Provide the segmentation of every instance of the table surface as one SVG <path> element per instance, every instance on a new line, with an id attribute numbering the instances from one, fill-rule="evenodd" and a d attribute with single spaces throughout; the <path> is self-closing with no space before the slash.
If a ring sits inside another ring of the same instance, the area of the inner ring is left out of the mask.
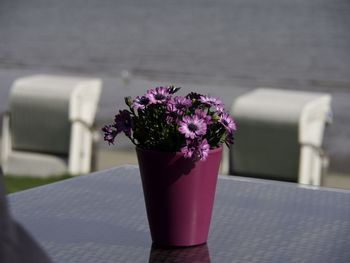
<path id="1" fill-rule="evenodd" d="M 318 187 L 310 187 L 289 183 L 231 176 L 220 176 L 218 181 L 212 219 L 208 241 L 206 245 L 191 248 L 173 249 L 165 249 L 153 247 L 149 231 L 138 167 L 134 165 L 125 165 L 12 194 L 8 196 L 9 202 L 13 216 L 27 229 L 49 254 L 53 261 L 59 263 L 82 262 L 86 263 L 123 262 L 234 262 L 294 262 L 298 263 L 307 262 L 350 262 L 350 191 Z"/>

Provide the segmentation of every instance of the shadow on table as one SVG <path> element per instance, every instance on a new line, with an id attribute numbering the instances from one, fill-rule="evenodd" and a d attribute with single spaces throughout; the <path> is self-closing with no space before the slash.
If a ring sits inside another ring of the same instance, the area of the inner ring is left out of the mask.
<path id="1" fill-rule="evenodd" d="M 0 263 L 50 263 L 51 261 L 43 250 L 38 244 L 22 226 L 13 220 L 8 209 L 6 197 L 3 185 L 1 166 L 0 169 Z"/>
<path id="2" fill-rule="evenodd" d="M 166 248 L 160 247 L 154 244 L 153 244 L 150 251 L 149 263 L 168 262 L 175 263 L 211 263 L 209 251 L 207 244 L 202 245 L 193 247 L 181 248 Z"/>

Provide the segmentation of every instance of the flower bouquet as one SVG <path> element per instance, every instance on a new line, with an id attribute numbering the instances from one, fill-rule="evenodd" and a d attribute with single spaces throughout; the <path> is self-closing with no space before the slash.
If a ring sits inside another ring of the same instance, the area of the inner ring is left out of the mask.
<path id="1" fill-rule="evenodd" d="M 171 152 L 182 152 L 185 158 L 204 161 L 207 157 L 210 149 L 215 149 L 220 147 L 224 143 L 229 147 L 233 142 L 233 133 L 236 129 L 236 125 L 233 119 L 224 111 L 222 101 L 214 97 L 206 96 L 191 92 L 184 97 L 177 96 L 173 98 L 173 94 L 177 92 L 181 88 L 169 87 L 160 87 L 150 90 L 142 97 L 137 96 L 133 101 L 129 96 L 124 99 L 130 110 L 120 110 L 116 116 L 112 125 L 103 126 L 104 140 L 113 144 L 117 135 L 123 133 L 138 147 L 147 150 L 151 150 Z"/>
<path id="2" fill-rule="evenodd" d="M 124 98 L 129 110 L 122 110 L 115 116 L 114 124 L 103 126 L 104 138 L 109 144 L 113 144 L 118 134 L 123 133 L 135 144 L 139 165 L 148 219 L 153 242 L 159 245 L 168 246 L 192 246 L 206 243 L 209 229 L 223 142 L 229 147 L 233 142 L 236 125 L 233 119 L 224 111 L 222 102 L 220 99 L 191 92 L 183 97 L 173 95 L 181 88 L 170 86 L 148 90 L 146 94 L 133 100 L 129 97 Z"/>

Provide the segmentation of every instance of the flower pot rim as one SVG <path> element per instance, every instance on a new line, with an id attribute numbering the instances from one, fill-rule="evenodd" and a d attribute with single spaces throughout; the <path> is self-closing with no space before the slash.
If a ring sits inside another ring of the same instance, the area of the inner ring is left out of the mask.
<path id="1" fill-rule="evenodd" d="M 184 154 L 181 152 L 172 152 L 166 151 L 154 150 L 150 150 L 144 149 L 138 146 L 136 146 L 136 150 L 146 152 L 163 153 L 167 153 L 171 154 L 169 153 L 176 154 Z M 223 148 L 222 144 L 220 147 L 214 149 L 210 149 L 209 152 L 211 152 L 211 153 L 219 151 L 223 149 Z"/>

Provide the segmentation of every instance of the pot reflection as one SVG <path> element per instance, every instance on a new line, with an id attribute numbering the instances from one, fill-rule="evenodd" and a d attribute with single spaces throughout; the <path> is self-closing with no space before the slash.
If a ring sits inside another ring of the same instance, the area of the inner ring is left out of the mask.
<path id="1" fill-rule="evenodd" d="M 155 244 L 153 244 L 150 251 L 149 263 L 165 262 L 176 263 L 211 263 L 210 259 L 209 250 L 207 244 L 202 245 L 193 247 L 177 248 L 167 248 L 161 247 Z"/>

